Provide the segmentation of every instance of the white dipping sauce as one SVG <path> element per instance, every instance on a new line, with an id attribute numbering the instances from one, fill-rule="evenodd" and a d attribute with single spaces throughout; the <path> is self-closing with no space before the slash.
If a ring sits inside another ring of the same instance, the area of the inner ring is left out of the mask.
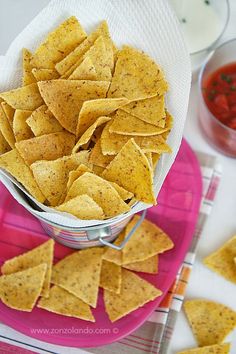
<path id="1" fill-rule="evenodd" d="M 208 47 L 218 38 L 222 31 L 224 24 L 219 14 L 214 6 L 214 0 L 171 0 L 176 13 L 181 25 L 182 30 L 189 49 L 190 54 Z"/>

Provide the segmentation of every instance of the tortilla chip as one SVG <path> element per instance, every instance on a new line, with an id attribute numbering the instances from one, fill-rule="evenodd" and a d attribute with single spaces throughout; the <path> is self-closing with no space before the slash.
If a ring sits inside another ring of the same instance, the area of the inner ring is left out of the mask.
<path id="1" fill-rule="evenodd" d="M 98 78 L 95 67 L 90 57 L 88 56 L 86 56 L 84 60 L 82 62 L 73 72 L 69 77 L 68 79 L 73 80 L 98 80 Z"/>
<path id="2" fill-rule="evenodd" d="M 105 168 L 99 166 L 93 165 L 93 169 L 92 167 L 94 173 L 97 175 L 101 177 L 103 172 Z"/>
<path id="3" fill-rule="evenodd" d="M 156 96 L 142 100 L 137 101 L 133 101 L 122 107 L 121 109 L 143 121 L 156 126 L 163 127 L 165 126 L 162 122 L 166 115 L 165 110 L 165 105 L 164 98 L 163 94 L 160 98 L 160 96 Z M 161 126 L 160 124 L 161 121 Z"/>
<path id="4" fill-rule="evenodd" d="M 216 302 L 198 299 L 190 300 L 184 303 L 184 309 L 193 332 L 199 346 L 204 346 L 216 344 L 221 344 L 227 335 L 235 328 L 236 324 L 236 313 L 228 307 Z"/>
<path id="5" fill-rule="evenodd" d="M 74 147 L 72 152 L 74 153 L 78 151 L 80 147 L 88 143 L 93 135 L 96 129 L 102 125 L 107 122 L 111 119 L 110 117 L 102 116 L 98 118 L 97 118 L 95 122 L 86 130 Z"/>
<path id="6" fill-rule="evenodd" d="M 230 343 L 225 343 L 223 344 L 218 344 L 210 346 L 205 346 L 201 348 L 198 348 L 188 349 L 184 351 L 179 352 L 176 354 L 229 354 L 230 352 Z"/>
<path id="7" fill-rule="evenodd" d="M 123 265 L 124 268 L 134 271 L 138 272 L 142 272 L 152 274 L 157 274 L 158 272 L 158 255 L 155 255 L 142 261 L 140 261 Z"/>
<path id="8" fill-rule="evenodd" d="M 73 133 L 75 133 L 79 114 L 83 101 L 98 98 L 104 98 L 108 89 L 109 83 L 104 81 L 100 81 L 72 80 L 62 80 L 58 80 L 44 81 L 38 83 L 39 89 L 42 96 L 49 109 L 57 119 L 64 128 Z"/>
<path id="9" fill-rule="evenodd" d="M 105 251 L 103 255 L 103 259 L 116 264 L 119 265 L 123 264 L 122 263 L 122 252 L 121 250 L 117 250 L 110 247 L 105 247 Z M 114 243 L 115 245 L 120 246 L 123 241 L 124 241 L 125 235 L 125 228 L 118 236 Z"/>
<path id="10" fill-rule="evenodd" d="M 100 140 L 98 140 L 91 152 L 89 162 L 93 164 L 101 167 L 105 167 L 108 166 L 113 159 L 114 158 L 113 156 L 103 155 L 102 153 Z"/>
<path id="11" fill-rule="evenodd" d="M 106 116 L 110 114 L 128 102 L 126 99 L 122 98 L 118 99 L 103 99 L 86 101 L 83 105 L 79 115 L 78 124 L 76 131 L 77 136 L 81 136 L 90 127 L 96 122 L 97 118 L 101 117 L 102 116 Z"/>
<path id="12" fill-rule="evenodd" d="M 114 322 L 142 306 L 148 302 L 153 300 L 162 294 L 162 292 L 151 284 L 146 281 L 135 274 L 127 270 L 122 269 L 122 279 L 120 295 L 108 290 L 104 290 L 104 298 L 105 308 L 111 322 Z"/>
<path id="13" fill-rule="evenodd" d="M 126 190 L 117 184 L 118 183 L 113 182 L 109 182 L 118 193 L 123 200 L 125 201 L 132 198 L 133 197 L 133 193 L 130 192 Z"/>
<path id="14" fill-rule="evenodd" d="M 0 131 L 0 155 L 1 155 L 9 151 L 10 149 L 11 151 L 11 148 Z"/>
<path id="15" fill-rule="evenodd" d="M 66 188 L 69 190 L 75 180 L 80 177 L 80 176 L 86 172 L 92 172 L 92 171 L 87 165 L 81 164 L 77 169 L 69 172 L 69 174 Z"/>
<path id="16" fill-rule="evenodd" d="M 46 273 L 41 293 L 41 296 L 47 297 L 49 296 L 49 292 L 51 276 L 52 267 L 54 250 L 54 240 L 50 239 L 39 246 L 23 254 L 13 258 L 6 261 L 1 268 L 2 274 L 6 275 L 14 273 L 28 269 L 39 265 L 43 263 L 47 265 Z"/>
<path id="17" fill-rule="evenodd" d="M 97 27 L 97 29 L 88 36 L 83 42 L 64 58 L 61 62 L 57 63 L 55 67 L 60 74 L 69 77 L 71 74 L 78 66 L 83 60 L 83 56 L 90 48 L 94 43 L 97 38 L 102 35 L 104 39 L 105 37 L 106 39 L 111 41 L 108 26 L 105 20 Z"/>
<path id="18" fill-rule="evenodd" d="M 12 148 L 14 148 L 15 144 L 15 138 L 13 133 L 12 128 L 3 110 L 2 105 L 0 105 L 0 131 L 3 136 L 5 140 L 9 145 Z"/>
<path id="19" fill-rule="evenodd" d="M 37 82 L 40 81 L 45 81 L 49 80 L 58 79 L 60 76 L 56 70 L 54 69 L 38 69 L 34 68 L 33 70 L 32 68 L 32 73 L 35 78 Z"/>
<path id="20" fill-rule="evenodd" d="M 15 145 L 20 154 L 28 165 L 32 165 L 35 161 L 44 160 L 53 160 L 63 156 L 68 155 L 72 152 L 72 149 L 75 143 L 75 136 L 67 132 L 56 132 L 58 133 L 53 133 L 40 136 L 18 142 Z"/>
<path id="21" fill-rule="evenodd" d="M 168 130 L 168 128 L 161 128 L 143 121 L 138 118 L 135 117 L 124 111 L 120 110 L 118 110 L 114 116 L 113 121 L 109 129 L 109 132 L 118 134 L 127 135 L 147 136 L 154 135 L 162 134 L 164 132 Z"/>
<path id="22" fill-rule="evenodd" d="M 31 167 L 34 177 L 40 188 L 44 193 L 51 206 L 56 206 L 59 204 L 60 200 L 65 198 L 67 182 L 69 174 L 69 172 L 77 168 L 81 164 L 88 164 L 89 152 L 87 151 L 83 151 L 76 154 L 72 154 L 71 156 L 64 156 L 56 160 L 50 161 L 38 161 L 32 164 Z"/>
<path id="23" fill-rule="evenodd" d="M 159 66 L 147 55 L 129 46 L 124 46 L 120 52 L 119 50 L 114 74 L 112 80 L 107 97 L 125 97 L 131 100 L 138 100 L 156 96 L 160 90 L 163 91 L 162 87 L 163 85 L 163 73 Z"/>
<path id="24" fill-rule="evenodd" d="M 79 251 L 72 254 L 68 256 L 60 261 L 53 267 L 52 278 L 52 283 L 61 287 L 68 291 L 89 305 L 95 308 L 97 303 L 100 276 L 103 250 L 100 246 L 96 248 L 91 248 Z"/>
<path id="25" fill-rule="evenodd" d="M 126 203 L 122 200 L 116 190 L 105 180 L 89 172 L 86 172 L 76 180 L 72 185 L 66 197 L 65 202 L 79 195 L 86 194 L 90 196 L 103 210 L 107 218 L 115 216 L 126 212 L 130 210 Z"/>
<path id="26" fill-rule="evenodd" d="M 160 158 L 160 154 L 154 153 L 152 153 L 152 161 L 154 171 Z"/>
<path id="27" fill-rule="evenodd" d="M 40 202 L 44 203 L 45 199 L 45 198 L 38 186 L 29 167 L 27 166 L 16 149 L 11 150 L 11 151 L 4 154 L 0 156 L 0 167 L 1 167 L 11 174 L 16 180 L 20 182 L 31 195 Z"/>
<path id="28" fill-rule="evenodd" d="M 160 154 L 166 152 L 171 152 L 170 147 L 166 143 L 164 138 L 160 135 L 149 136 L 147 137 L 127 135 L 127 136 L 109 132 L 109 129 L 113 121 L 108 122 L 103 130 L 101 138 L 101 145 L 102 151 L 104 155 L 114 155 L 118 154 L 123 146 L 132 138 L 133 138 L 137 145 L 141 148 L 144 153 L 149 152 L 154 152 Z"/>
<path id="29" fill-rule="evenodd" d="M 56 210 L 63 212 L 69 213 L 80 219 L 85 220 L 103 220 L 105 217 L 104 213 L 102 209 L 92 198 L 85 194 L 84 195 L 80 195 L 71 199 L 55 208 L 57 209 Z"/>
<path id="30" fill-rule="evenodd" d="M 77 297 L 63 289 L 57 286 L 53 286 L 50 290 L 49 297 L 48 299 L 42 298 L 38 301 L 37 307 L 41 308 L 53 313 L 59 314 L 64 316 L 73 317 L 88 321 L 95 322 L 94 317 L 89 306 Z"/>
<path id="31" fill-rule="evenodd" d="M 148 160 L 143 152 L 135 142 L 134 139 L 130 139 L 122 148 L 116 157 L 112 160 L 103 173 L 103 177 L 108 180 L 116 183 L 134 194 L 135 198 L 144 202 L 156 205 L 156 199 L 154 195 L 153 184 L 153 178 L 152 171 L 149 164 Z"/>
<path id="32" fill-rule="evenodd" d="M 18 108 L 15 112 L 13 120 L 13 131 L 15 138 L 17 142 L 23 140 L 32 138 L 34 135 L 32 131 L 26 122 L 27 118 L 31 115 L 32 111 L 22 110 L 18 110 Z"/>
<path id="33" fill-rule="evenodd" d="M 24 86 L 29 85 L 36 82 L 34 75 L 32 73 L 32 67 L 30 63 L 32 55 L 30 51 L 27 49 L 23 48 L 22 55 L 23 63 L 23 72 L 22 85 Z"/>
<path id="34" fill-rule="evenodd" d="M 124 247 L 122 251 L 122 264 L 129 264 L 135 262 L 143 261 L 157 254 L 162 253 L 175 247 L 172 241 L 161 229 L 151 222 L 149 220 L 145 219 Z M 126 227 L 125 233 L 127 236 L 141 217 L 136 214 Z"/>
<path id="35" fill-rule="evenodd" d="M 121 267 L 118 265 L 114 263 L 104 260 L 103 259 L 102 264 L 100 279 L 100 287 L 101 287 L 117 294 L 119 294 L 121 289 Z"/>
<path id="36" fill-rule="evenodd" d="M 39 136 L 47 134 L 59 132 L 63 131 L 63 128 L 58 121 L 48 109 L 46 105 L 42 105 L 34 111 L 32 113 L 28 119 L 26 121 L 27 124 L 31 129 L 36 137 Z"/>
<path id="37" fill-rule="evenodd" d="M 217 273 L 222 276 L 226 279 L 236 284 L 236 272 L 234 259 L 236 256 L 236 236 L 234 236 L 234 237 L 227 241 L 224 245 L 214 252 L 206 257 L 203 262 L 206 266 Z"/>
<path id="38" fill-rule="evenodd" d="M 36 50 L 31 61 L 31 65 L 35 68 L 41 68 L 54 69 L 56 63 L 60 61 L 68 55 L 72 51 L 86 38 L 86 34 L 82 27 L 78 21 L 75 16 L 72 16 L 59 25 L 53 32 L 49 33 L 44 41 Z"/>
<path id="39" fill-rule="evenodd" d="M 2 102 L 1 105 L 4 112 L 8 120 L 11 127 L 13 126 L 13 119 L 15 111 L 15 109 L 13 108 L 5 102 Z"/>
<path id="40" fill-rule="evenodd" d="M 14 309 L 24 311 L 31 312 L 41 292 L 45 276 L 47 265 L 45 264 L 41 264 L 35 267 L 30 268 L 20 272 L 8 275 L 4 275 L 0 277 L 0 298 L 3 303 L 7 306 Z"/>

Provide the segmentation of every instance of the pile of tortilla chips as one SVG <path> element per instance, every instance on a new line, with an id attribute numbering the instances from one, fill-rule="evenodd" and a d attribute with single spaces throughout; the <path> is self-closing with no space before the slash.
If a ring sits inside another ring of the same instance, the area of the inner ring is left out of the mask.
<path id="1" fill-rule="evenodd" d="M 115 250 L 110 248 L 95 247 L 77 251 L 67 256 L 53 266 L 54 240 L 49 240 L 36 248 L 26 253 L 6 261 L 1 268 L 3 274 L 0 278 L 0 299 L 6 305 L 14 309 L 31 312 L 35 305 L 39 308 L 65 316 L 76 317 L 84 320 L 96 322 L 91 309 L 97 307 L 99 287 L 104 289 L 103 296 L 106 311 L 110 320 L 114 322 L 159 296 L 163 293 L 150 283 L 130 270 L 154 274 L 158 273 L 158 258 L 164 252 L 174 247 L 173 242 L 163 231 L 149 221 L 145 219 L 138 230 L 127 243 L 122 251 Z M 137 218 L 136 216 L 127 226 L 125 230 L 120 234 L 116 242 L 119 244 L 126 237 Z"/>
<path id="2" fill-rule="evenodd" d="M 34 53 L 23 48 L 23 71 L 22 86 L 11 91 L 0 93 L 0 166 L 21 183 L 30 194 L 40 202 L 81 219 L 106 219 L 127 212 L 137 200 L 150 204 L 156 204 L 153 186 L 154 172 L 161 154 L 172 152 L 166 141 L 172 126 L 172 118 L 166 109 L 164 97 L 168 87 L 162 69 L 146 54 L 128 46 L 118 49 L 111 39 L 106 21 L 102 22 L 92 33 L 88 35 L 73 15 L 65 21 L 46 37 Z"/>

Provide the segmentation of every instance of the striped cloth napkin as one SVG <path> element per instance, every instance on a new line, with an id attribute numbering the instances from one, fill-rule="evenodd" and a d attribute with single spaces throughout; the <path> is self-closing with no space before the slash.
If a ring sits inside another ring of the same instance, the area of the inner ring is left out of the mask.
<path id="1" fill-rule="evenodd" d="M 218 163 L 215 157 L 200 153 L 197 154 L 201 167 L 203 182 L 203 190 L 202 201 L 198 220 L 194 236 L 189 250 L 173 284 L 161 304 L 151 316 L 147 322 L 143 324 L 140 328 L 128 336 L 118 342 L 102 347 L 85 349 L 82 353 L 111 354 L 117 353 L 122 354 L 145 354 L 149 353 L 156 354 L 166 354 L 167 352 L 178 314 L 181 309 L 185 294 L 189 278 L 195 259 L 198 242 L 208 217 L 211 212 L 214 202 L 215 195 L 217 190 L 221 175 L 221 167 Z M 24 336 L 17 340 L 14 337 L 14 332 L 9 329 L 7 337 L 0 334 L 0 344 L 0 353 L 6 353 L 10 352 L 21 353 L 32 353 L 32 349 L 34 353 L 75 353 L 73 349 L 52 345 Z M 0 329 L 7 327 L 0 324 Z M 21 349 L 16 347 L 20 345 Z"/>

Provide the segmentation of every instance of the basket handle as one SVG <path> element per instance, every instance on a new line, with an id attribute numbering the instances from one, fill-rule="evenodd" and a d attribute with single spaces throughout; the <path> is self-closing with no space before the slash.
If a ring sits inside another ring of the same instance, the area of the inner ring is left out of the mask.
<path id="1" fill-rule="evenodd" d="M 122 243 L 119 246 L 115 245 L 114 244 L 107 241 L 101 237 L 99 237 L 99 241 L 104 245 L 112 248 L 116 250 L 122 250 L 123 248 L 126 244 L 137 229 L 141 224 L 146 216 L 147 210 L 144 210 L 140 218 L 129 233 Z"/>

